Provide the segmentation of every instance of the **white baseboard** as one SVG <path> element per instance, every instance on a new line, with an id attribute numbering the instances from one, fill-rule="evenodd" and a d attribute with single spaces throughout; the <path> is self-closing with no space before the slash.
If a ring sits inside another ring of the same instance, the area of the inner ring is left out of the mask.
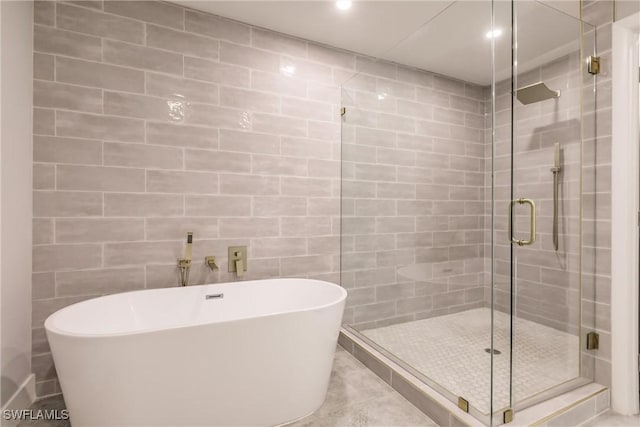
<path id="1" fill-rule="evenodd" d="M 16 391 L 2 408 L 2 410 L 16 410 L 29 408 L 36 400 L 35 385 L 35 376 L 32 372 L 20 386 L 17 391 Z"/>

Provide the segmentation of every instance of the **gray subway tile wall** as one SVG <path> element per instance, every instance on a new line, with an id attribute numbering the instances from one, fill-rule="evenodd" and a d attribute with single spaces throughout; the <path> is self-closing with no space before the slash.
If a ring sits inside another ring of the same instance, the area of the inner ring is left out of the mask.
<path id="1" fill-rule="evenodd" d="M 355 66 L 367 74 L 358 74 L 343 85 L 342 96 L 346 111 L 342 128 L 343 225 L 342 281 L 349 291 L 345 321 L 359 329 L 377 327 L 460 311 L 484 305 L 483 261 L 484 227 L 483 215 L 485 154 L 484 127 L 485 102 L 483 88 L 422 71 L 406 69 L 398 65 L 373 61 L 363 57 Z M 476 117 L 467 121 L 469 113 Z"/>
<path id="2" fill-rule="evenodd" d="M 227 271 L 211 273 L 204 263 L 204 256 L 213 255 L 225 267 L 228 245 L 248 245 L 250 261 L 247 279 L 286 276 L 316 277 L 339 282 L 340 82 L 355 71 L 355 55 L 162 2 L 37 2 L 35 6 L 34 49 L 34 268 L 33 337 L 38 395 L 59 392 L 42 322 L 53 311 L 86 298 L 124 291 L 177 285 L 176 260 L 183 253 L 186 231 L 195 232 L 192 284 L 235 280 Z"/>
<path id="3" fill-rule="evenodd" d="M 36 1 L 34 35 L 34 258 L 33 344 L 39 396 L 59 392 L 42 324 L 51 312 L 84 299 L 121 291 L 178 285 L 177 258 L 183 253 L 185 232 L 195 231 L 191 284 L 235 280 L 227 271 L 211 273 L 203 262 L 206 255 L 215 255 L 220 266 L 226 265 L 227 245 L 248 245 L 250 261 L 247 279 L 297 275 L 340 282 L 340 262 L 345 270 L 341 283 L 350 291 L 344 322 L 362 327 L 380 326 L 472 308 L 486 303 L 487 232 L 485 171 L 487 160 L 486 119 L 488 92 L 481 87 L 301 40 L 163 2 L 129 1 L 56 2 Z M 583 204 L 591 206 L 593 234 L 605 243 L 607 189 L 593 185 Z M 600 308 L 592 321 L 601 323 L 609 311 L 606 264 L 585 285 L 595 296 L 582 295 Z M 396 267 L 420 263 L 426 281 L 399 277 Z M 557 285 L 555 272 L 524 272 L 528 280 Z M 606 150 L 594 149 L 590 159 L 604 166 L 590 170 L 599 176 L 606 173 Z M 598 378 L 605 378 L 609 359 L 597 356 Z M 343 128 L 338 113 L 343 100 L 348 110 Z M 340 243 L 341 193 L 344 238 Z M 591 253 L 600 261 L 601 249 L 595 246 Z M 340 260 L 341 242 L 346 255 Z"/>

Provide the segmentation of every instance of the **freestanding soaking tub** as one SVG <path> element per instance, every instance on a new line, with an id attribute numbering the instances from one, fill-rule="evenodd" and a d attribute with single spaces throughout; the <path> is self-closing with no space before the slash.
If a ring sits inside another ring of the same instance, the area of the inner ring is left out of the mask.
<path id="1" fill-rule="evenodd" d="M 347 291 L 340 286 L 323 281 L 300 279 L 274 279 L 130 292 L 102 297 L 71 305 L 51 315 L 44 323 L 64 397 L 74 426 L 273 426 L 304 417 L 317 409 L 325 399 Z"/>

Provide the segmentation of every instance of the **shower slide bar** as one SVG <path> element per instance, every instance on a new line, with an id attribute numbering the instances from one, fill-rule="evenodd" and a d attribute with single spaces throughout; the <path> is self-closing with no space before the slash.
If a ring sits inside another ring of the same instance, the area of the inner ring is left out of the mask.
<path id="1" fill-rule="evenodd" d="M 553 240 L 554 248 L 557 252 L 559 247 L 558 224 L 558 215 L 559 193 L 559 174 L 561 170 L 560 161 L 560 148 L 559 143 L 555 143 L 554 150 L 554 166 L 550 169 L 553 174 L 553 231 L 552 229 L 553 236 Z"/>

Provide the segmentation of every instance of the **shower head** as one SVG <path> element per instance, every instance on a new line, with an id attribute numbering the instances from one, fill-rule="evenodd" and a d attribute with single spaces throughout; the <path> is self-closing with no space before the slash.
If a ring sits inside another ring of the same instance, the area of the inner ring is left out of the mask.
<path id="1" fill-rule="evenodd" d="M 545 83 L 539 82 L 534 84 L 523 87 L 517 90 L 516 93 L 518 99 L 522 104 L 526 105 L 537 102 L 560 97 L 560 91 L 552 90 L 547 87 Z"/>

